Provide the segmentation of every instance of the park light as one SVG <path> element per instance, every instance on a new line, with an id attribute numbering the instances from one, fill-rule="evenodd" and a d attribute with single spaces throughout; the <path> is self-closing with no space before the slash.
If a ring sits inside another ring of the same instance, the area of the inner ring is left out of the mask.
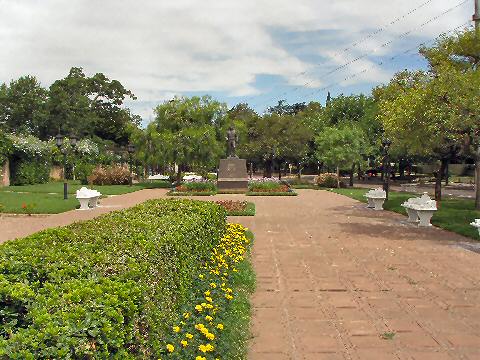
<path id="1" fill-rule="evenodd" d="M 60 148 L 63 146 L 64 138 L 64 136 L 59 133 L 58 133 L 55 138 L 56 144 L 57 147 Z"/>
<path id="2" fill-rule="evenodd" d="M 127 151 L 129 155 L 129 167 L 130 173 L 129 182 L 129 186 L 132 186 L 133 180 L 132 161 L 132 156 L 135 151 L 135 147 L 134 144 L 130 143 L 129 143 L 127 147 Z"/>
<path id="3" fill-rule="evenodd" d="M 388 138 L 383 138 L 382 141 L 383 152 L 384 154 L 382 170 L 383 174 L 383 190 L 385 191 L 386 195 L 386 199 L 387 201 L 389 196 L 390 178 L 390 168 L 389 149 L 391 145 L 391 140 Z"/>
<path id="4" fill-rule="evenodd" d="M 78 141 L 77 135 L 76 137 L 73 133 L 71 136 L 70 134 L 70 145 L 75 149 L 77 145 Z"/>

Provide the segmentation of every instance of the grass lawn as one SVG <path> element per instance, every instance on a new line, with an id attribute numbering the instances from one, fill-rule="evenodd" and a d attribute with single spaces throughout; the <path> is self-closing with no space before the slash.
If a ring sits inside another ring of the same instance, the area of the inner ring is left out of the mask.
<path id="1" fill-rule="evenodd" d="M 0 212 L 7 213 L 23 213 L 22 204 L 31 205 L 35 204 L 31 212 L 37 214 L 53 214 L 68 211 L 76 208 L 79 204 L 75 197 L 76 190 L 80 189 L 84 185 L 71 181 L 68 188 L 69 199 L 63 200 L 63 182 L 51 182 L 42 184 L 19 186 L 0 187 Z M 125 185 L 120 185 L 86 186 L 100 192 L 104 195 L 117 195 L 129 193 L 148 188 L 163 188 L 170 185 L 165 182 L 153 182 L 151 183 L 145 183 L 135 184 L 131 186 Z"/>
<path id="2" fill-rule="evenodd" d="M 474 210 L 474 201 L 466 199 L 443 199 L 440 204 L 438 210 L 434 215 L 432 219 L 432 224 L 441 228 L 478 240 L 479 237 L 477 229 L 470 225 L 473 220 L 480 217 L 480 211 Z M 412 197 L 418 197 L 418 194 L 414 194 L 395 192 L 389 192 L 389 200 L 385 203 L 384 208 L 392 211 L 406 215 L 406 211 L 401 205 L 403 202 Z M 344 195 L 366 203 L 367 201 L 364 195 L 369 189 L 332 189 L 333 192 Z"/>

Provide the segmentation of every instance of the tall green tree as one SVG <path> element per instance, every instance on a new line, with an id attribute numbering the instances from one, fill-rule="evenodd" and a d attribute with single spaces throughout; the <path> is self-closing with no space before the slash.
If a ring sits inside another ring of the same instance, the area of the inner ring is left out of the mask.
<path id="1" fill-rule="evenodd" d="M 48 126 L 48 118 L 46 108 L 47 94 L 47 90 L 43 88 L 36 78 L 32 76 L 23 76 L 16 80 L 10 82 L 9 87 L 5 84 L 0 86 L 0 122 L 6 131 L 35 135 L 36 136 L 44 139 Z"/>
<path id="2" fill-rule="evenodd" d="M 421 54 L 425 56 L 429 64 L 429 70 L 425 72 L 404 72 L 397 74 L 388 86 L 376 90 L 380 109 L 379 118 L 383 122 L 386 133 L 394 140 L 394 146 L 403 147 L 412 154 L 435 156 L 440 162 L 440 167 L 437 173 L 436 188 L 436 199 L 441 200 L 441 179 L 451 156 L 461 150 L 475 158 L 477 172 L 476 181 L 479 182 L 480 152 L 480 130 L 478 89 L 480 85 L 480 75 L 478 69 L 480 58 L 480 45 L 472 31 L 466 31 L 449 37 L 441 36 L 433 47 L 421 49 Z M 476 203 L 480 209 L 480 192 L 477 192 Z"/>
<path id="3" fill-rule="evenodd" d="M 366 147 L 366 141 L 364 131 L 359 127 L 352 124 L 342 124 L 342 125 L 327 127 L 319 134 L 315 137 L 316 149 L 316 155 L 319 160 L 328 166 L 336 168 L 337 176 L 337 186 L 340 187 L 340 169 L 349 169 L 363 160 Z"/>
<path id="4" fill-rule="evenodd" d="M 155 110 L 156 117 L 153 124 L 163 144 L 161 146 L 169 161 L 178 165 L 177 182 L 180 182 L 182 172 L 188 167 L 197 170 L 214 169 L 218 163 L 220 156 L 225 155 L 225 135 L 223 131 L 226 125 L 227 117 L 227 109 L 226 104 L 217 101 L 208 96 L 201 97 L 177 97 L 158 106 Z"/>
<path id="5" fill-rule="evenodd" d="M 60 129 L 64 132 L 75 132 L 82 135 L 91 135 L 123 145 L 128 142 L 128 126 L 132 123 L 138 123 L 138 119 L 123 107 L 125 99 L 135 99 L 133 93 L 125 88 L 119 81 L 108 79 L 103 73 L 98 73 L 91 77 L 87 77 L 81 68 L 73 67 L 65 78 L 55 81 L 50 87 L 48 106 L 49 114 L 53 124 L 50 136 Z"/>

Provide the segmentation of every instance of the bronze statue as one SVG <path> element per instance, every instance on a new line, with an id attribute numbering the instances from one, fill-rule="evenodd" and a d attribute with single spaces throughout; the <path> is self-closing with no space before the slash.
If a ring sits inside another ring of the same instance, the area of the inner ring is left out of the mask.
<path id="1" fill-rule="evenodd" d="M 236 147 L 238 140 L 238 136 L 233 126 L 229 126 L 231 127 L 227 130 L 227 138 L 226 136 L 227 144 L 227 154 L 228 158 L 237 158 L 236 153 Z"/>

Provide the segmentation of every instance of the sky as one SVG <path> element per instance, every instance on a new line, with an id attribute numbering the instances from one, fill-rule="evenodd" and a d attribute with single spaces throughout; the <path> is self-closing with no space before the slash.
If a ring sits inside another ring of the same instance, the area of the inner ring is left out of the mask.
<path id="1" fill-rule="evenodd" d="M 416 49 L 422 43 L 429 44 L 442 33 L 469 26 L 473 11 L 474 0 L 227 0 L 101 0 L 0 0 L 0 84 L 25 75 L 34 75 L 46 88 L 57 79 L 65 77 L 72 66 L 82 67 L 88 76 L 101 72 L 111 79 L 117 79 L 138 98 L 125 104 L 135 113 L 141 116 L 145 124 L 152 120 L 155 106 L 176 96 L 211 95 L 231 107 L 240 102 L 247 102 L 260 113 L 283 98 L 290 103 L 316 101 L 324 102 L 329 90 L 333 95 L 369 93 L 373 87 L 388 82 L 395 72 L 405 69 L 425 68 L 426 64 Z"/>

